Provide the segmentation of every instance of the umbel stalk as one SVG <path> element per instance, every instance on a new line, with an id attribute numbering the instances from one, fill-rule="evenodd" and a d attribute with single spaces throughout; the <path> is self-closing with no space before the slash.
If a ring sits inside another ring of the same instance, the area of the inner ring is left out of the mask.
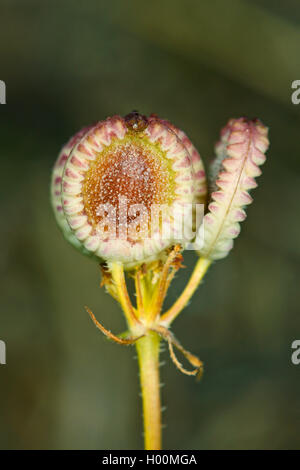
<path id="1" fill-rule="evenodd" d="M 159 367 L 159 358 L 160 338 L 156 332 L 150 332 L 149 334 L 136 342 L 136 346 L 138 355 L 138 360 L 140 372 L 140 377 L 141 391 L 143 406 L 144 434 L 145 450 L 161 450 L 161 409 L 160 390 Z"/>
<path id="2" fill-rule="evenodd" d="M 128 332 L 121 335 L 115 335 L 105 328 L 99 323 L 90 309 L 86 308 L 96 326 L 111 340 L 119 344 L 128 345 L 135 343 L 137 350 L 143 411 L 145 450 L 160 450 L 162 446 L 160 385 L 159 368 L 159 357 L 161 340 L 167 341 L 171 359 L 179 370 L 185 374 L 200 377 L 203 371 L 203 364 L 196 356 L 185 350 L 169 329 L 171 323 L 187 303 L 207 270 L 209 263 L 204 260 L 196 265 L 193 273 L 179 301 L 166 314 L 161 315 L 161 310 L 168 286 L 175 273 L 181 266 L 178 246 L 174 246 L 164 264 L 158 263 L 147 270 L 144 266 L 138 268 L 133 275 L 135 281 L 136 295 L 137 300 L 135 308 L 132 304 L 127 289 L 124 270 L 121 263 L 112 263 L 103 273 L 103 283 L 109 292 L 120 304 L 127 320 Z M 179 351 L 195 369 L 187 371 L 175 356 L 174 348 Z"/>

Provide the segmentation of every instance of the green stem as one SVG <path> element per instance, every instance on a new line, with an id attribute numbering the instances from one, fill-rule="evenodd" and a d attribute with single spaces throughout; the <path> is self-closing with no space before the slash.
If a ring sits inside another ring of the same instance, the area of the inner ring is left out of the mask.
<path id="1" fill-rule="evenodd" d="M 187 284 L 184 290 L 170 309 L 165 313 L 161 317 L 161 324 L 169 326 L 179 314 L 182 310 L 187 304 L 197 288 L 204 276 L 211 263 L 211 260 L 204 258 L 199 258 L 199 259 Z"/>
<path id="2" fill-rule="evenodd" d="M 144 427 L 145 450 L 161 450 L 161 415 L 160 392 L 159 365 L 159 356 L 160 338 L 155 332 L 149 332 L 146 336 L 138 340 L 136 344 L 140 373 L 140 379 L 143 405 Z"/>
<path id="3" fill-rule="evenodd" d="M 140 324 L 136 316 L 128 294 L 125 278 L 124 267 L 122 263 L 114 261 L 110 265 L 111 274 L 118 294 L 118 299 L 120 303 L 125 315 L 129 326 L 134 326 L 132 325 Z"/>

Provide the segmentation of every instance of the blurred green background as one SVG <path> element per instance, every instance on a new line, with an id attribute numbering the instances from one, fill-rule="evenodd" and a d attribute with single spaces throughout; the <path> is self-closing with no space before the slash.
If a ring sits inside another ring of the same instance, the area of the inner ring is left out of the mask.
<path id="1" fill-rule="evenodd" d="M 215 264 L 189 305 L 174 324 L 174 331 L 181 342 L 205 362 L 205 374 L 201 383 L 178 373 L 166 352 L 161 356 L 166 365 L 161 368 L 164 411 L 164 447 L 175 449 L 258 449 L 299 448 L 300 432 L 300 367 L 291 363 L 291 342 L 300 338 L 299 303 L 299 259 L 300 255 L 299 190 L 300 178 L 299 149 L 300 107 L 291 103 L 291 82 L 300 78 L 300 3 L 295 0 L 226 0 L 78 1 L 32 1 L 0 0 L 0 78 L 7 84 L 7 105 L 0 106 L 1 172 L 0 338 L 7 344 L 7 365 L 0 365 L 0 448 L 5 449 L 86 449 L 97 448 L 121 449 L 142 447 L 142 424 L 135 349 L 109 343 L 92 324 L 83 307 L 88 304 L 105 326 L 116 332 L 123 331 L 125 323 L 117 304 L 99 287 L 100 275 L 97 265 L 83 257 L 64 241 L 55 223 L 49 203 L 49 182 L 51 169 L 62 144 L 82 126 L 116 113 L 123 115 L 134 109 L 146 114 L 155 112 L 186 131 L 208 164 L 220 129 L 232 117 L 259 117 L 270 129 L 271 148 L 241 234 L 228 258 Z M 195 259 L 190 251 L 185 257 L 187 268 L 180 273 L 171 289 L 168 302 L 172 302 L 185 283 Z"/>

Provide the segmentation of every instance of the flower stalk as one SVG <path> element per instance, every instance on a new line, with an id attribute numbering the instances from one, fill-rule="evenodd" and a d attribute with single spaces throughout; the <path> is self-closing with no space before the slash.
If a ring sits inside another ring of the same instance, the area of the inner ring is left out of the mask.
<path id="1" fill-rule="evenodd" d="M 190 300 L 203 278 L 211 264 L 211 260 L 204 258 L 199 258 L 196 264 L 192 274 L 184 290 L 178 298 L 170 309 L 162 315 L 161 320 L 162 324 L 168 326 L 171 324 L 184 308 Z"/>
<path id="2" fill-rule="evenodd" d="M 167 342 L 171 359 L 179 371 L 187 375 L 191 375 L 200 378 L 203 372 L 203 363 L 194 355 L 185 349 L 174 336 L 169 328 L 175 316 L 171 315 L 167 322 L 163 320 L 166 314 L 161 315 L 161 309 L 167 293 L 167 281 L 179 268 L 178 258 L 180 254 L 180 247 L 176 244 L 169 253 L 166 264 L 153 266 L 149 269 L 144 267 L 136 269 L 133 275 L 136 289 L 136 306 L 132 305 L 127 289 L 125 275 L 121 264 L 114 263 L 110 266 L 111 272 L 110 280 L 105 273 L 105 285 L 109 292 L 117 292 L 119 302 L 123 310 L 128 323 L 129 331 L 120 335 L 115 335 L 104 327 L 96 318 L 92 311 L 87 306 L 86 309 L 97 328 L 109 339 L 120 345 L 136 345 L 140 375 L 141 393 L 143 405 L 145 450 L 161 450 L 161 409 L 159 367 L 159 360 L 160 344 L 162 340 Z M 183 308 L 196 288 L 196 275 L 193 276 L 190 287 L 180 300 L 180 307 Z M 193 366 L 192 370 L 186 369 L 176 356 L 174 348 L 181 353 L 186 360 Z M 198 283 L 204 274 L 204 270 L 197 269 L 197 275 Z M 176 309 L 176 317 L 179 313 L 179 305 L 175 305 Z M 149 288 L 151 284 L 151 297 L 149 297 Z"/>
<path id="3" fill-rule="evenodd" d="M 140 374 L 141 393 L 143 405 L 144 433 L 145 450 L 161 450 L 161 408 L 160 389 L 159 366 L 159 360 L 160 338 L 158 334 L 154 332 L 149 332 L 146 336 L 138 340 L 136 344 Z"/>
<path id="4" fill-rule="evenodd" d="M 115 286 L 118 295 L 118 299 L 120 303 L 127 320 L 129 328 L 139 323 L 139 321 L 135 314 L 134 309 L 131 303 L 127 289 L 124 273 L 124 268 L 122 263 L 116 262 L 112 262 L 110 268 L 113 282 Z"/>

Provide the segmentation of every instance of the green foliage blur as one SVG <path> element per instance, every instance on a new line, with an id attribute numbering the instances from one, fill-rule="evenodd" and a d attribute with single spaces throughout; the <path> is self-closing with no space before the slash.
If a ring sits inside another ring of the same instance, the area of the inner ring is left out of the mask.
<path id="1" fill-rule="evenodd" d="M 7 104 L 0 107 L 1 168 L 0 338 L 7 344 L 7 365 L 0 365 L 0 449 L 122 449 L 142 447 L 142 421 L 135 349 L 111 344 L 95 328 L 84 309 L 87 304 L 106 327 L 117 333 L 124 330 L 125 322 L 116 302 L 99 287 L 100 275 L 97 264 L 83 257 L 65 242 L 54 221 L 49 202 L 49 185 L 51 169 L 61 146 L 81 127 L 116 113 L 123 115 L 135 109 L 146 114 L 154 112 L 186 131 L 208 165 L 221 128 L 232 117 L 259 117 L 270 129 L 271 147 L 241 233 L 229 257 L 214 264 L 191 302 L 176 321 L 173 330 L 184 346 L 199 356 L 205 362 L 205 372 L 201 383 L 180 374 L 171 362 L 166 350 L 162 355 L 162 393 L 164 410 L 164 449 L 282 449 L 299 448 L 300 430 L 300 367 L 291 363 L 291 342 L 300 338 L 299 293 L 300 224 L 298 207 L 300 178 L 300 107 L 291 103 L 291 82 L 300 78 L 300 6 L 298 1 L 244 0 L 172 0 L 132 1 L 0 0 L 1 23 L 0 40 L 0 77 L 7 85 Z M 189 251 L 185 257 L 186 268 L 179 273 L 171 289 L 167 303 L 171 303 L 184 286 L 195 261 L 195 255 Z"/>

